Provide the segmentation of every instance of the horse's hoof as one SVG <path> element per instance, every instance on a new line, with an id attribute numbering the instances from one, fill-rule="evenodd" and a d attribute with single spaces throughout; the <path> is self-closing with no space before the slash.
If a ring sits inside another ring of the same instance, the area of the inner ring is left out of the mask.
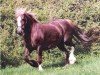
<path id="1" fill-rule="evenodd" d="M 32 64 L 31 65 L 31 66 L 36 67 L 38 67 L 39 66 L 37 62 L 34 60 L 30 60 Z"/>
<path id="2" fill-rule="evenodd" d="M 66 69 L 69 65 L 70 64 L 67 64 L 62 68 Z"/>
<path id="3" fill-rule="evenodd" d="M 74 64 L 76 62 L 76 58 L 72 58 L 74 59 L 69 59 L 69 64 Z"/>
<path id="4" fill-rule="evenodd" d="M 39 70 L 39 71 L 43 71 L 43 69 L 41 65 L 38 66 Z"/>
<path id="5" fill-rule="evenodd" d="M 41 72 L 45 71 L 43 69 L 39 69 L 40 73 Z"/>

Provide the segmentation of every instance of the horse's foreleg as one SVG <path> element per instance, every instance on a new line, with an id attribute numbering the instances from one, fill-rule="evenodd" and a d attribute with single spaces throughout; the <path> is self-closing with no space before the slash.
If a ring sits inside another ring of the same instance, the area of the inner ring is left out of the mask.
<path id="1" fill-rule="evenodd" d="M 37 56 L 37 61 L 39 66 L 38 67 L 41 72 L 43 69 L 41 63 L 42 65 L 42 50 L 40 46 L 39 46 L 37 50 L 38 58 Z"/>
<path id="2" fill-rule="evenodd" d="M 26 48 L 24 52 L 24 60 L 29 64 L 34 67 L 38 67 L 38 63 L 34 60 L 31 60 L 30 58 L 30 54 L 31 52 Z"/>

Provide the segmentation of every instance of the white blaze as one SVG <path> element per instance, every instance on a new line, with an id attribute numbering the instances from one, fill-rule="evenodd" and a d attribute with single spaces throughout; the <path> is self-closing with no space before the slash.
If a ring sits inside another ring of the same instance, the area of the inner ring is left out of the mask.
<path id="1" fill-rule="evenodd" d="M 74 50 L 75 50 L 73 46 L 72 46 L 70 51 L 69 58 L 69 64 L 74 64 L 76 60 L 75 56 L 74 55 Z"/>
<path id="2" fill-rule="evenodd" d="M 21 27 L 21 19 L 20 15 L 17 19 L 17 23 L 18 27 Z"/>
<path id="3" fill-rule="evenodd" d="M 17 19 L 17 23 L 18 27 L 17 30 L 20 31 L 21 31 L 21 19 L 20 15 Z"/>

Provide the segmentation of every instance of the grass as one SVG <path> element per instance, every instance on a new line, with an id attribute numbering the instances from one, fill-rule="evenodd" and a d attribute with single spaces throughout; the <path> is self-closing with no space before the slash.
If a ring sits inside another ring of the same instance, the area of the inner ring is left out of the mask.
<path id="1" fill-rule="evenodd" d="M 57 62 L 53 67 L 52 65 L 50 68 L 50 63 L 44 63 L 44 71 L 43 72 L 39 72 L 38 69 L 34 68 L 33 68 L 27 64 L 22 65 L 18 67 L 17 68 L 13 67 L 12 68 L 8 67 L 4 69 L 1 69 L 0 74 L 3 75 L 100 75 L 100 65 L 99 67 L 100 63 L 100 56 L 99 55 L 95 56 L 97 55 L 90 55 L 82 54 L 77 56 L 77 61 L 74 65 L 70 65 L 66 68 L 64 68 L 60 65 L 58 66 L 54 66 L 58 64 Z M 49 65 L 49 67 L 46 66 Z"/>

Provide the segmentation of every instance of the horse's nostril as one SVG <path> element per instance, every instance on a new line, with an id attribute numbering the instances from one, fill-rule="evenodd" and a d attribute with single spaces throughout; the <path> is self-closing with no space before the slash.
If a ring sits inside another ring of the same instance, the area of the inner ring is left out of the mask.
<path id="1" fill-rule="evenodd" d="M 16 33 L 17 35 L 17 30 L 15 31 Z"/>
<path id="2" fill-rule="evenodd" d="M 16 34 L 21 35 L 23 33 L 17 29 L 16 32 Z"/>
<path id="3" fill-rule="evenodd" d="M 17 28 L 16 33 L 19 34 L 20 33 Z"/>

